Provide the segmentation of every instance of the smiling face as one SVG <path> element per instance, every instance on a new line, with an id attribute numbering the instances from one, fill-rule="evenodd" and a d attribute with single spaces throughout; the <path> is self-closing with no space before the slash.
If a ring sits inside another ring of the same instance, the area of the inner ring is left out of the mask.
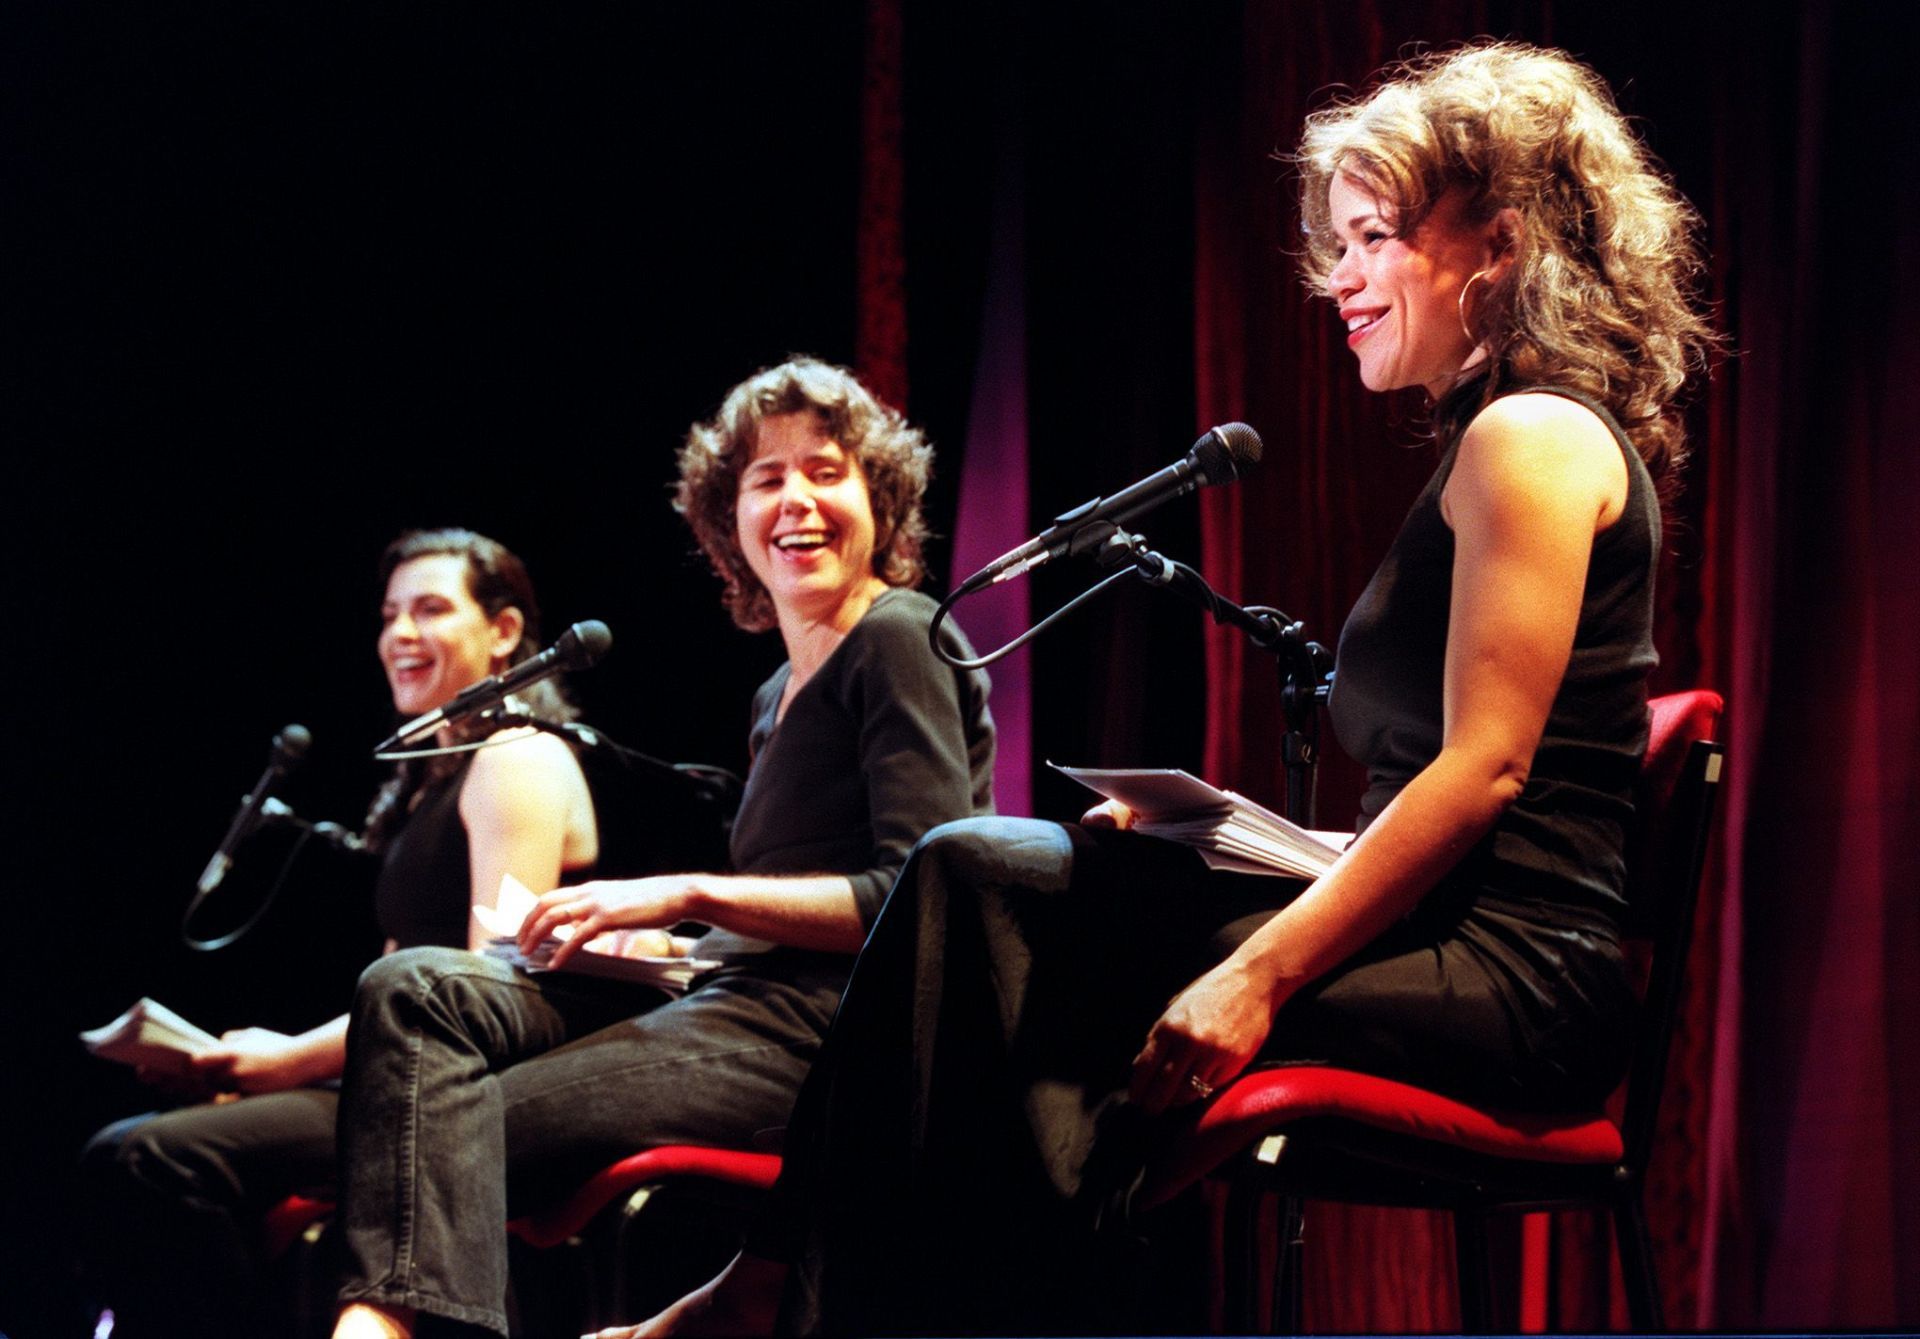
<path id="1" fill-rule="evenodd" d="M 1347 342 L 1358 358 L 1362 383 L 1375 392 L 1420 385 L 1437 398 L 1463 367 L 1483 356 L 1462 325 L 1461 295 L 1471 278 L 1494 264 L 1491 230 L 1467 226 L 1458 196 L 1444 196 L 1411 237 L 1398 232 L 1395 207 L 1349 176 L 1336 173 L 1328 186 L 1331 221 L 1342 256 L 1328 276 L 1327 288 L 1347 329 Z"/>
<path id="2" fill-rule="evenodd" d="M 430 554 L 399 563 L 389 578 L 382 606 L 378 653 L 389 682 L 396 712 L 412 717 L 444 705 L 462 689 L 505 667 L 508 657 L 520 641 L 523 623 L 520 611 L 509 606 L 491 619 L 469 591 L 467 558 L 459 554 Z"/>
<path id="3" fill-rule="evenodd" d="M 759 425 L 754 452 L 739 480 L 736 510 L 738 540 L 750 569 L 770 593 L 783 628 L 795 622 L 840 624 L 848 611 L 855 620 L 883 583 L 873 573 L 877 528 L 866 482 L 857 460 L 828 435 L 816 414 L 805 412 L 770 416 Z"/>

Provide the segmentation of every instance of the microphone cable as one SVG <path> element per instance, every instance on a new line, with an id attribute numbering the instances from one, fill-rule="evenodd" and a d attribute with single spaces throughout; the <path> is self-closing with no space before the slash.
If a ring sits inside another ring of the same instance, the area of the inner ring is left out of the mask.
<path id="1" fill-rule="evenodd" d="M 194 915 L 206 901 L 218 891 L 218 887 L 196 892 L 182 915 L 180 932 L 182 941 L 187 948 L 198 952 L 209 953 L 226 948 L 250 933 L 274 906 L 296 862 L 315 834 L 316 824 L 295 818 L 294 822 L 300 831 L 267 892 L 256 909 L 234 929 L 211 938 L 200 938 L 190 930 Z M 273 814 L 269 821 L 283 824 L 291 814 L 290 809 L 285 815 Z"/>
<path id="2" fill-rule="evenodd" d="M 1133 568 L 1109 574 L 1091 587 L 1074 596 L 1063 605 L 995 651 L 970 659 L 952 654 L 942 644 L 940 632 L 952 609 L 962 599 L 976 592 L 984 582 L 963 584 L 942 600 L 929 627 L 929 642 L 934 653 L 945 663 L 964 670 L 984 669 L 1026 645 L 1055 623 L 1115 583 L 1137 573 Z"/>

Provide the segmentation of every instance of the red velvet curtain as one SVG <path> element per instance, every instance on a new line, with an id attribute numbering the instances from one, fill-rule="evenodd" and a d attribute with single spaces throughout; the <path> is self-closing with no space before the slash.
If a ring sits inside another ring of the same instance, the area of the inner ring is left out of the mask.
<path id="1" fill-rule="evenodd" d="M 1920 586 L 1901 542 L 1920 506 L 1920 468 L 1906 438 L 1920 403 L 1915 325 L 1904 302 L 1920 283 L 1913 177 L 1876 156 L 1870 135 L 1906 148 L 1913 116 L 1888 123 L 1901 46 L 1865 18 L 1810 5 L 1776 20 L 1636 5 L 1589 12 L 1549 4 L 1353 3 L 1337 6 L 1249 5 L 1227 12 L 1210 38 L 1195 155 L 1196 398 L 1201 424 L 1243 417 L 1266 435 L 1269 460 L 1247 483 L 1205 497 L 1205 566 L 1223 592 L 1278 604 L 1329 644 L 1433 462 L 1418 441 L 1418 406 L 1364 393 L 1324 306 L 1305 301 L 1291 270 L 1296 212 L 1271 151 L 1292 145 L 1303 115 L 1331 84 L 1356 84 L 1412 41 L 1442 43 L 1488 31 L 1566 46 L 1599 66 L 1709 220 L 1720 320 L 1736 352 L 1697 405 L 1687 496 L 1672 521 L 1662 587 L 1658 691 L 1701 683 L 1729 693 L 1732 784 L 1665 1104 L 1661 1162 L 1650 1190 L 1668 1319 L 1675 1326 L 1890 1326 L 1920 1321 L 1920 1154 L 1896 1136 L 1920 1094 L 1919 901 L 1907 834 L 1920 828 L 1914 745 L 1920 741 Z M 1311 1220 L 1308 1320 L 1322 1330 L 1445 1329 L 1456 1323 L 1446 1225 L 1412 1215 L 1324 1209 Z M 1280 795 L 1277 700 L 1267 664 L 1217 629 L 1209 636 L 1208 772 L 1256 794 Z M 1587 1223 L 1561 1222 L 1523 1252 L 1547 1285 L 1513 1322 L 1589 1328 L 1623 1321 L 1605 1274 L 1606 1239 Z M 1321 819 L 1349 814 L 1359 780 L 1341 759 L 1322 767 Z"/>
<path id="2" fill-rule="evenodd" d="M 1920 296 L 1920 195 L 1910 170 L 1890 170 L 1885 149 L 1909 143 L 1913 124 L 1905 43 L 1872 14 L 1810 4 L 1777 25 L 1737 29 L 1728 39 L 1735 76 L 1721 86 L 1728 320 L 1739 353 L 1725 377 L 1725 423 L 1709 444 L 1714 478 L 1707 570 L 1721 593 L 1701 641 L 1704 657 L 1732 691 L 1734 783 L 1726 846 L 1729 913 L 1720 941 L 1723 988 L 1714 1021 L 1728 1047 L 1712 1074 L 1704 1318 L 1722 1324 L 1787 1328 L 1914 1326 L 1920 1319 L 1920 1156 L 1909 1137 L 1920 1089 L 1920 880 L 1910 845 L 1920 814 L 1920 567 L 1907 552 L 1920 506 L 1920 458 L 1910 441 L 1920 412 L 1920 331 L 1900 318 L 1858 320 L 1864 293 L 1875 313 L 1898 313 Z"/>
<path id="3" fill-rule="evenodd" d="M 860 181 L 856 271 L 857 287 L 855 368 L 881 401 L 907 413 L 909 386 L 904 218 L 903 95 L 904 29 L 899 0 L 866 0 L 863 15 Z"/>

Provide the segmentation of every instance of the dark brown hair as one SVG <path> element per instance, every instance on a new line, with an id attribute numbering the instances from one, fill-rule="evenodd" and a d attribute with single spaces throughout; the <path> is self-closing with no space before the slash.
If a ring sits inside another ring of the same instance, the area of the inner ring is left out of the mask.
<path id="1" fill-rule="evenodd" d="M 868 488 L 875 525 L 874 574 L 893 587 L 916 587 L 925 577 L 922 549 L 928 533 L 921 506 L 931 473 L 932 449 L 921 432 L 868 391 L 850 371 L 812 358 L 800 356 L 761 372 L 730 390 L 714 418 L 692 426 L 678 456 L 679 480 L 674 500 L 723 584 L 723 600 L 737 625 L 753 632 L 776 624 L 771 598 L 751 570 L 739 543 L 736 512 L 740 476 L 752 458 L 760 426 L 769 417 L 805 412 L 816 415 L 826 433 L 858 464 Z"/>
<path id="2" fill-rule="evenodd" d="M 520 640 L 506 658 L 511 665 L 536 655 L 542 644 L 540 611 L 531 579 L 522 560 L 497 540 L 464 528 L 410 529 L 391 542 L 381 554 L 378 570 L 380 591 L 384 592 L 394 572 L 406 562 L 432 556 L 456 556 L 465 559 L 467 591 L 491 620 L 508 608 L 518 609 L 524 626 Z M 455 755 L 402 762 L 375 795 L 365 821 L 365 836 L 369 849 L 379 850 L 424 785 L 459 768 L 461 759 Z M 557 678 L 547 678 L 515 694 L 536 716 L 559 721 L 571 720 L 577 713 Z"/>

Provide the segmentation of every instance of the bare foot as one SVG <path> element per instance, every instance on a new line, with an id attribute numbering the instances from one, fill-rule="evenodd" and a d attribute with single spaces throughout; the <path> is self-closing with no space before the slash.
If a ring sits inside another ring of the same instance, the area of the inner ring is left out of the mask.
<path id="1" fill-rule="evenodd" d="M 336 1322 L 332 1339 L 411 1339 L 415 1314 L 413 1309 L 355 1302 L 343 1308 Z"/>
<path id="2" fill-rule="evenodd" d="M 716 1278 L 639 1325 L 605 1329 L 582 1339 L 662 1339 L 666 1336 L 711 1336 L 720 1339 L 771 1336 L 788 1265 L 741 1253 Z"/>

